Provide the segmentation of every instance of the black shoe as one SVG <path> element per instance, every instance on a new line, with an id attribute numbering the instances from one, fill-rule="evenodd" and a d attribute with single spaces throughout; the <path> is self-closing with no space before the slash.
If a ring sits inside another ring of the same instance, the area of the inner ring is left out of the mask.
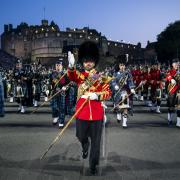
<path id="1" fill-rule="evenodd" d="M 117 118 L 117 123 L 120 123 L 122 121 L 118 119 Z"/>
<path id="2" fill-rule="evenodd" d="M 88 155 L 88 151 L 83 151 L 82 153 L 82 157 L 83 159 L 87 159 Z"/>
<path id="3" fill-rule="evenodd" d="M 89 144 L 89 140 L 84 146 L 83 144 L 82 157 L 84 159 L 86 159 L 88 156 Z"/>

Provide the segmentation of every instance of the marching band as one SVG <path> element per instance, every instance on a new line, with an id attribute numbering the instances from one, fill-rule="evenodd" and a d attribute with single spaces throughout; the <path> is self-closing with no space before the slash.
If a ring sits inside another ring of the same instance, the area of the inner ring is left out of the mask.
<path id="1" fill-rule="evenodd" d="M 151 112 L 162 113 L 160 108 L 162 99 L 167 99 L 168 115 L 167 114 L 168 126 L 172 126 L 172 121 L 173 113 L 176 112 L 177 120 L 176 127 L 180 127 L 179 117 L 180 117 L 179 109 L 180 69 L 179 71 L 180 65 L 178 58 L 172 60 L 172 68 L 160 64 L 159 62 L 155 61 L 151 64 L 141 65 L 135 65 L 127 64 L 127 56 L 124 55 L 117 61 L 116 66 L 106 68 L 101 74 L 111 77 L 112 81 L 109 82 L 110 88 L 112 92 L 111 99 L 114 105 L 114 111 L 116 114 L 116 118 L 118 123 L 122 121 L 122 125 L 125 129 L 127 125 L 128 114 L 131 114 L 133 110 L 133 100 L 144 101 L 145 105 L 149 107 Z M 47 68 L 39 64 L 24 64 L 19 60 L 17 61 L 14 69 L 5 70 L 1 68 L 1 80 L 0 89 L 2 114 L 4 115 L 4 101 L 17 102 L 18 106 L 17 112 L 24 114 L 27 108 L 31 106 L 38 107 L 42 96 L 44 97 L 44 101 L 48 102 L 48 99 L 60 90 L 62 91 L 58 95 L 51 99 L 50 103 L 52 111 L 53 124 L 59 122 L 59 126 L 63 127 L 65 114 L 71 116 L 74 112 L 75 105 L 80 96 L 86 92 L 79 92 L 80 90 L 74 82 L 74 77 L 69 79 L 67 71 L 63 65 L 63 59 L 57 61 L 53 68 Z M 82 66 L 78 64 L 76 67 L 82 71 Z M 64 115 L 60 114 L 63 108 Z M 61 79 L 60 79 L 63 74 L 67 74 Z M 88 80 L 85 81 L 89 84 Z"/>
<path id="2" fill-rule="evenodd" d="M 114 106 L 113 111 L 116 115 L 117 122 L 122 124 L 123 129 L 128 127 L 128 117 L 133 111 L 133 100 L 144 101 L 145 105 L 149 107 L 149 112 L 161 113 L 161 103 L 162 99 L 166 99 L 168 109 L 167 120 L 167 124 L 170 128 L 173 123 L 173 113 L 176 113 L 176 126 L 180 129 L 180 63 L 178 58 L 172 60 L 172 68 L 166 67 L 155 61 L 151 64 L 135 66 L 128 64 L 128 56 L 126 55 L 120 57 L 114 67 L 108 67 L 102 73 L 98 72 L 96 66 L 99 60 L 99 51 L 97 47 L 93 42 L 87 41 L 80 46 L 78 56 L 78 65 L 76 66 L 74 55 L 68 51 L 68 68 L 64 69 L 63 59 L 59 59 L 52 68 L 47 68 L 39 64 L 23 64 L 18 60 L 14 69 L 6 70 L 1 68 L 0 77 L 0 117 L 4 117 L 4 101 L 17 102 L 18 106 L 17 112 L 22 114 L 26 113 L 26 109 L 31 106 L 39 108 L 41 99 L 44 96 L 44 102 L 50 102 L 52 113 L 52 125 L 58 124 L 58 128 L 63 128 L 65 124 L 65 116 L 68 115 L 72 116 L 76 111 L 76 135 L 82 146 L 82 157 L 87 159 L 89 147 L 89 137 L 91 140 L 90 161 L 90 169 L 92 174 L 95 174 L 97 170 L 96 167 L 99 162 L 99 155 L 102 127 L 103 121 L 107 121 L 105 117 L 105 101 L 110 100 Z"/>

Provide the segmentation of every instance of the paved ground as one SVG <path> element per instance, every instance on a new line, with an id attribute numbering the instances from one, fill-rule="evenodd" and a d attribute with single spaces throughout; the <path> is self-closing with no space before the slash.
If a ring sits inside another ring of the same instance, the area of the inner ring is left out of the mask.
<path id="1" fill-rule="evenodd" d="M 83 180 L 96 179 L 137 180 L 180 180 L 180 140 L 179 136 L 180 130 L 173 125 L 171 128 L 167 127 L 167 109 L 164 103 L 162 110 L 163 113 L 159 114 L 149 112 L 148 108 L 144 107 L 141 102 L 135 102 L 135 111 L 134 116 L 130 116 L 128 124 L 128 129 L 123 129 L 116 121 L 115 114 L 109 112 L 111 104 L 109 101 L 108 106 L 109 106 L 107 115 L 109 121 L 107 126 L 103 132 L 101 150 L 101 158 L 98 176 L 90 176 L 88 169 L 88 160 L 82 160 L 81 156 L 81 150 L 80 145 L 75 136 L 75 127 L 74 123 L 70 126 L 59 141 L 53 147 L 47 155 L 44 160 L 40 161 L 40 157 L 48 147 L 59 131 L 59 128 L 51 126 L 51 117 L 50 110 L 48 106 L 39 109 L 38 113 L 32 115 L 26 114 L 16 114 L 17 104 L 6 103 L 6 116 L 0 119 L 0 180 L 57 180 Z M 33 109 L 30 107 L 29 112 Z M 67 116 L 66 122 L 69 118 Z"/>

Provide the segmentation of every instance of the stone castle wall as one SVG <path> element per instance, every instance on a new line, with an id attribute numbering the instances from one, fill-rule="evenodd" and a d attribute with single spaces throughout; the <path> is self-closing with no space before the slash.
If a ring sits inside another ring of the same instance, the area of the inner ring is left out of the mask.
<path id="1" fill-rule="evenodd" d="M 121 43 L 123 42 L 108 41 L 105 36 L 101 36 L 101 33 L 98 33 L 95 29 L 90 29 L 86 27 L 82 29 L 73 29 L 67 28 L 66 31 L 60 31 L 59 27 L 53 22 L 49 26 L 47 20 L 42 20 L 42 25 L 30 26 L 25 23 L 21 23 L 17 28 L 13 29 L 12 25 L 4 25 L 4 32 L 1 36 L 1 41 L 2 49 L 10 54 L 19 58 L 26 59 L 30 59 L 33 61 L 40 59 L 43 61 L 43 59 L 47 62 L 49 57 L 49 60 L 67 57 L 67 51 L 70 50 L 76 52 L 75 50 L 79 47 L 80 44 L 86 40 L 91 40 L 96 42 L 99 46 L 101 51 L 101 55 L 106 56 L 114 56 L 116 57 L 123 54 L 129 54 L 131 59 L 141 58 L 142 54 L 142 50 L 140 46 L 129 44 Z"/>

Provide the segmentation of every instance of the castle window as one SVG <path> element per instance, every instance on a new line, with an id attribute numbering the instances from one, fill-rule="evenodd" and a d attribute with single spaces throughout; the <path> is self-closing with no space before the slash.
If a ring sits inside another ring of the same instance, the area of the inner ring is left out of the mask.
<path id="1" fill-rule="evenodd" d="M 123 49 L 123 44 L 121 46 Z"/>
<path id="2" fill-rule="evenodd" d="M 116 42 L 115 45 L 116 46 L 117 46 Z"/>
<path id="3" fill-rule="evenodd" d="M 80 35 L 80 39 L 81 38 L 84 36 Z"/>
<path id="4" fill-rule="evenodd" d="M 57 37 L 61 36 L 60 35 L 60 33 L 57 33 Z"/>
<path id="5" fill-rule="evenodd" d="M 48 37 L 48 33 L 45 33 L 45 37 Z"/>
<path id="6" fill-rule="evenodd" d="M 68 34 L 69 37 L 72 37 L 72 34 Z"/>
<path id="7" fill-rule="evenodd" d="M 96 38 L 96 41 L 98 41 L 98 38 Z"/>
<path id="8" fill-rule="evenodd" d="M 108 42 L 108 45 L 110 45 L 110 42 Z"/>
<path id="9" fill-rule="evenodd" d="M 92 32 L 89 33 L 92 35 Z"/>
<path id="10" fill-rule="evenodd" d="M 88 36 L 88 39 L 90 39 L 90 36 Z"/>

